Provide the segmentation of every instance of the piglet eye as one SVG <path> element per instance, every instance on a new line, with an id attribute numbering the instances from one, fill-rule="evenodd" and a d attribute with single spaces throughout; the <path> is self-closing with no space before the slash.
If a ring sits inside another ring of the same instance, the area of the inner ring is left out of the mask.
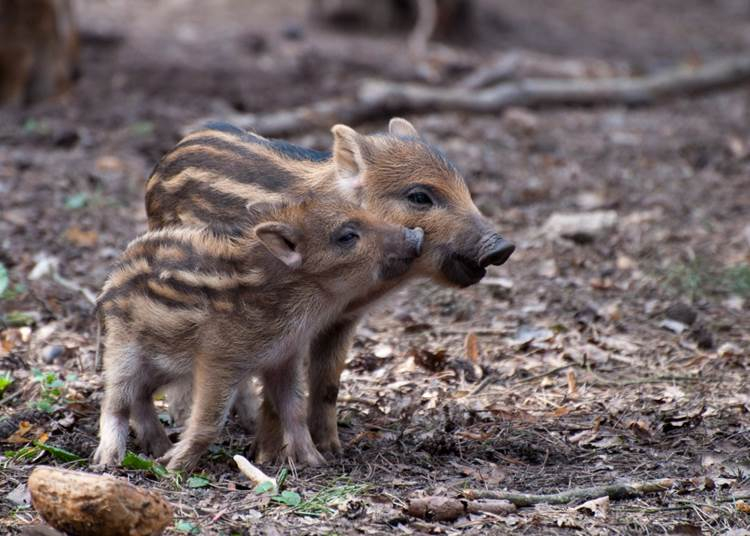
<path id="1" fill-rule="evenodd" d="M 407 198 L 412 204 L 417 205 L 423 208 L 426 208 L 433 205 L 433 202 L 429 195 L 423 192 L 413 192 L 409 194 L 408 193 Z"/>
<path id="2" fill-rule="evenodd" d="M 346 247 L 350 247 L 354 245 L 360 238 L 358 234 L 354 232 L 347 232 L 338 238 L 337 242 L 341 245 Z"/>

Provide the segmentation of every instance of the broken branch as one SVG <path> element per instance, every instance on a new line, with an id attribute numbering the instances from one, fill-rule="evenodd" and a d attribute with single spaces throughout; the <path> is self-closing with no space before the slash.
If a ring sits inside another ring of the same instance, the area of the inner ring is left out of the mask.
<path id="1" fill-rule="evenodd" d="M 648 494 L 666 491 L 672 488 L 675 483 L 673 479 L 660 479 L 627 484 L 618 484 L 574 489 L 554 494 L 529 494 L 513 492 L 502 492 L 487 490 L 464 490 L 464 496 L 468 499 L 487 499 L 506 500 L 518 507 L 532 506 L 536 504 L 562 505 L 581 500 L 587 500 L 607 496 L 612 500 L 620 500 Z"/>
<path id="2" fill-rule="evenodd" d="M 622 65 L 614 65 L 603 60 L 589 59 L 567 59 L 524 50 L 513 50 L 502 55 L 498 58 L 485 66 L 480 66 L 460 82 L 460 86 L 470 89 L 477 89 L 495 83 L 512 79 L 535 78 L 559 78 L 563 79 L 602 78 L 628 74 L 629 69 Z"/>
<path id="3" fill-rule="evenodd" d="M 241 473 L 247 477 L 252 482 L 255 487 L 268 482 L 270 486 L 269 491 L 273 494 L 278 494 L 278 484 L 276 479 L 268 476 L 261 470 L 254 465 L 242 455 L 235 455 L 233 458 Z"/>
<path id="4" fill-rule="evenodd" d="M 239 127 L 272 137 L 319 128 L 327 128 L 336 122 L 357 123 L 369 119 L 401 113 L 422 113 L 434 110 L 445 110 L 478 113 L 494 113 L 513 106 L 606 105 L 649 105 L 665 99 L 722 89 L 750 81 L 750 56 L 744 56 L 708 62 L 696 68 L 679 68 L 641 77 L 623 77 L 584 79 L 530 79 L 504 82 L 478 91 L 462 87 L 445 88 L 416 84 L 372 80 L 363 82 L 354 98 L 335 98 L 287 110 L 265 113 L 232 115 L 224 118 Z M 192 131 L 197 125 L 192 124 L 186 131 Z"/>

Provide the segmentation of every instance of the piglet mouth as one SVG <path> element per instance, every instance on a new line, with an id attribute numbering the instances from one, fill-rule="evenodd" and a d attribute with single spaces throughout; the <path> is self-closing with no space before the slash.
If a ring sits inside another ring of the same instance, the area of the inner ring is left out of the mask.
<path id="1" fill-rule="evenodd" d="M 380 273 L 380 280 L 387 280 L 394 279 L 406 273 L 409 269 L 416 257 L 390 257 L 382 267 Z"/>
<path id="2" fill-rule="evenodd" d="M 460 287 L 466 287 L 474 284 L 480 281 L 486 274 L 486 270 L 480 264 L 466 256 L 457 253 L 453 253 L 443 262 L 442 269 L 443 274 L 454 284 Z"/>

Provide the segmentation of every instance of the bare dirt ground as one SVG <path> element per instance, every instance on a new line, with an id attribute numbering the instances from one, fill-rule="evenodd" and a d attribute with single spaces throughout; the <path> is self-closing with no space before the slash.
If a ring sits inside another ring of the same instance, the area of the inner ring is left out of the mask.
<path id="1" fill-rule="evenodd" d="M 519 247 L 511 260 L 474 287 L 459 291 L 420 282 L 401 292 L 362 326 L 345 373 L 338 413 L 345 453 L 325 468 L 292 470 L 284 486 L 304 501 L 295 508 L 255 493 L 230 460 L 253 440 L 232 423 L 202 466 L 204 480 L 179 481 L 136 470 L 117 470 L 135 484 L 158 489 L 175 505 L 177 522 L 168 534 L 459 534 L 641 533 L 706 534 L 750 529 L 750 515 L 738 498 L 750 496 L 750 91 L 740 89 L 644 108 L 520 110 L 487 116 L 439 113 L 410 117 L 428 139 L 442 147 L 464 172 L 478 204 Z M 96 325 L 89 302 L 75 285 L 96 294 L 118 252 L 145 227 L 142 183 L 157 159 L 177 141 L 181 127 L 207 115 L 281 108 L 348 92 L 365 76 L 411 79 L 416 75 L 404 49 L 404 34 L 342 34 L 309 25 L 301 5 L 291 2 L 214 2 L 115 0 L 79 3 L 84 38 L 81 78 L 74 93 L 60 102 L 0 113 L 0 260 L 10 279 L 0 301 L 0 382 L 0 427 L 0 531 L 16 531 L 39 518 L 17 493 L 36 463 L 86 468 L 46 444 L 87 459 L 94 449 L 102 379 L 93 370 Z M 630 64 L 637 71 L 734 52 L 750 46 L 750 12 L 743 1 L 581 2 L 481 2 L 482 20 L 472 41 L 453 44 L 481 61 L 505 46 Z M 506 516 L 474 514 L 451 523 L 406 516 L 402 508 L 411 496 L 458 497 L 464 488 L 549 493 L 587 486 L 658 478 L 675 478 L 676 486 L 667 492 L 614 502 L 596 516 L 576 505 L 526 507 Z M 556 213 L 587 213 L 606 210 L 612 224 L 594 233 L 562 238 L 545 222 Z M 318 148 L 328 147 L 330 135 L 322 129 L 293 140 Z M 369 131 L 383 129 L 387 118 L 358 128 Z"/>

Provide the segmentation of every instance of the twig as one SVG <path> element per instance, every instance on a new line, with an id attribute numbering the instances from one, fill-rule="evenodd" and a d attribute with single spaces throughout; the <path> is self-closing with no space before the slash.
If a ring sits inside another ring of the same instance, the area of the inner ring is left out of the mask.
<path id="1" fill-rule="evenodd" d="M 273 494 L 278 493 L 278 484 L 276 479 L 268 476 L 250 462 L 243 455 L 235 455 L 233 458 L 241 473 L 245 476 L 256 486 L 267 483 L 268 482 L 270 487 L 269 491 Z"/>
<path id="2" fill-rule="evenodd" d="M 559 78 L 563 79 L 612 77 L 617 75 L 627 74 L 629 70 L 621 65 L 613 65 L 602 60 L 588 59 L 570 59 L 552 56 L 524 50 L 513 50 L 506 53 L 487 65 L 478 68 L 461 81 L 459 85 L 468 89 L 478 89 L 498 82 L 512 79 L 533 78 Z"/>
<path id="3" fill-rule="evenodd" d="M 20 396 L 21 394 L 25 392 L 25 389 L 19 389 L 14 393 L 12 394 L 7 396 L 1 400 L 0 401 L 0 407 L 3 406 L 9 402 Z"/>
<path id="4" fill-rule="evenodd" d="M 442 88 L 418 84 L 371 80 L 363 83 L 353 98 L 335 98 L 296 108 L 267 113 L 230 115 L 224 118 L 242 128 L 249 129 L 266 136 L 276 136 L 318 128 L 327 128 L 336 122 L 357 123 L 368 119 L 400 113 L 423 113 L 435 110 L 446 110 L 479 113 L 494 113 L 513 106 L 608 105 L 649 105 L 666 99 L 718 90 L 750 81 L 750 55 L 710 61 L 696 68 L 678 68 L 642 77 L 622 77 L 587 79 L 529 79 L 502 83 L 480 90 L 473 90 L 462 87 Z M 194 123 L 185 130 L 190 131 L 196 127 Z M 206 118 L 197 124 L 206 123 Z"/>
<path id="5" fill-rule="evenodd" d="M 480 393 L 490 385 L 498 381 L 498 377 L 495 373 L 491 373 L 481 381 L 469 394 L 469 396 L 474 396 Z"/>
<path id="6" fill-rule="evenodd" d="M 570 364 L 558 367 L 557 367 L 548 371 L 528 377 L 513 382 L 512 385 L 518 385 L 531 382 L 552 375 L 569 368 L 577 366 L 576 364 Z M 486 377 L 470 392 L 468 396 L 473 396 L 477 395 L 487 388 L 490 385 L 499 381 L 501 379 L 497 374 L 491 373 Z"/>
<path id="7" fill-rule="evenodd" d="M 563 505 L 579 500 L 587 500 L 607 496 L 612 500 L 624 499 L 654 493 L 666 491 L 672 488 L 675 483 L 673 479 L 659 479 L 628 484 L 620 484 L 574 489 L 558 493 L 541 495 L 512 492 L 502 492 L 487 490 L 464 490 L 464 496 L 469 499 L 489 499 L 506 500 L 519 507 L 531 506 L 537 504 Z"/>
<path id="8" fill-rule="evenodd" d="M 568 364 L 547 371 L 543 373 L 538 374 L 518 380 L 512 385 L 517 385 L 534 381 L 545 377 L 550 376 L 567 369 L 578 365 L 574 364 Z"/>
<path id="9" fill-rule="evenodd" d="M 52 279 L 60 285 L 69 290 L 76 292 L 80 292 L 92 305 L 96 305 L 96 297 L 94 293 L 88 289 L 71 280 L 67 279 L 60 275 L 56 268 L 51 271 Z"/>
<path id="10" fill-rule="evenodd" d="M 608 387 L 613 386 L 621 387 L 637 385 L 652 384 L 656 384 L 668 382 L 707 382 L 716 381 L 709 378 L 701 378 L 693 376 L 673 376 L 669 375 L 646 378 L 633 378 L 622 380 L 610 380 L 596 373 L 589 367 L 587 367 L 587 373 L 591 375 L 595 380 L 594 382 L 585 382 L 590 386 Z"/>

